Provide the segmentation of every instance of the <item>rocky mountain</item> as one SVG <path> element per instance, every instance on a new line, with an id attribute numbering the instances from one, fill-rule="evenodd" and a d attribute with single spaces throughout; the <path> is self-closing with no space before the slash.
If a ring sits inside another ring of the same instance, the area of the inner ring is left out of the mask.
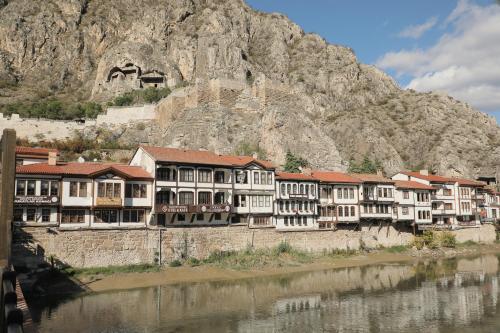
<path id="1" fill-rule="evenodd" d="M 282 99 L 278 96 L 254 112 L 246 112 L 230 106 L 201 106 L 186 108 L 159 124 L 152 124 L 146 130 L 150 143 L 183 146 L 229 152 L 244 144 L 256 147 L 277 163 L 282 163 L 287 149 L 305 158 L 315 167 L 346 170 L 349 159 L 362 159 L 365 155 L 381 161 L 387 174 L 406 168 L 428 168 L 445 174 L 470 176 L 498 174 L 500 164 L 500 130 L 495 120 L 465 104 L 443 95 L 431 93 L 424 94 L 402 89 L 389 76 L 372 66 L 359 63 L 353 51 L 346 47 L 328 44 L 321 36 L 306 33 L 283 15 L 261 13 L 251 8 L 241 0 L 118 0 L 111 1 L 82 0 L 0 0 L 0 105 L 57 95 L 70 99 L 105 101 L 124 91 L 158 84 L 173 87 L 193 85 L 198 81 L 218 78 L 238 80 L 251 86 L 262 78 L 284 84 L 288 90 Z M 122 140 L 134 140 L 121 131 Z"/>

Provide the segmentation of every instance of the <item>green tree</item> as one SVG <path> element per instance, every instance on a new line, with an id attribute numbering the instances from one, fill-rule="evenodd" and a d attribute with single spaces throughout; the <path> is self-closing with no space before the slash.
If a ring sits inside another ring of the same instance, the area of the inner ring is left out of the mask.
<path id="1" fill-rule="evenodd" d="M 301 172 L 301 168 L 306 167 L 310 164 L 306 160 L 301 157 L 296 156 L 294 155 L 289 151 L 287 151 L 285 164 L 283 166 L 284 171 L 286 172 L 295 173 L 299 173 Z"/>
<path id="2" fill-rule="evenodd" d="M 367 155 L 365 155 L 361 163 L 358 164 L 354 159 L 350 159 L 348 171 L 350 173 L 366 173 L 373 174 L 377 173 L 377 171 L 381 169 L 381 164 L 376 158 L 373 162 Z"/>

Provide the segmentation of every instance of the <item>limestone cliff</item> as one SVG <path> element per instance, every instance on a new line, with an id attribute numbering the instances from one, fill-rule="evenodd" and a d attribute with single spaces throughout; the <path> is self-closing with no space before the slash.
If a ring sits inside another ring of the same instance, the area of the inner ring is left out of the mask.
<path id="1" fill-rule="evenodd" d="M 89 99 L 104 101 L 125 90 L 151 86 L 194 85 L 198 80 L 231 79 L 252 84 L 262 78 L 286 85 L 289 90 L 283 99 L 278 96 L 252 113 L 249 108 L 220 105 L 213 107 L 209 104 L 185 109 L 160 123 L 162 130 L 149 139 L 155 143 L 211 149 L 228 152 L 245 140 L 257 144 L 276 162 L 281 163 L 287 150 L 303 156 L 317 167 L 345 169 L 349 158 L 360 158 L 366 154 L 380 160 L 388 173 L 404 168 L 428 167 L 443 173 L 471 176 L 482 174 L 496 174 L 500 163 L 499 151 L 500 129 L 492 118 L 446 96 L 402 91 L 389 76 L 373 67 L 359 63 L 351 49 L 329 44 L 316 34 L 305 34 L 301 28 L 281 14 L 265 14 L 254 10 L 240 0 L 125 0 L 103 1 L 75 0 L 5 0 L 0 2 L 0 103 L 4 104 L 48 94 L 54 94 L 80 100 Z"/>

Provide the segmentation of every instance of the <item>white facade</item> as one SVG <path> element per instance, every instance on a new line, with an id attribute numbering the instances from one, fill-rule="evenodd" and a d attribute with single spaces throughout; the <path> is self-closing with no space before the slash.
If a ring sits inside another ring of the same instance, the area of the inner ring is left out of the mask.
<path id="1" fill-rule="evenodd" d="M 395 188 L 393 184 L 382 184 L 369 182 L 371 183 L 363 183 L 360 188 L 359 198 L 361 203 L 360 208 L 360 219 L 370 219 L 391 220 L 395 217 L 393 211 L 395 199 Z"/>
<path id="2" fill-rule="evenodd" d="M 318 183 L 314 181 L 288 179 L 276 180 L 276 202 L 274 207 L 276 223 L 276 229 L 285 231 L 306 230 L 319 229 L 317 221 Z"/>

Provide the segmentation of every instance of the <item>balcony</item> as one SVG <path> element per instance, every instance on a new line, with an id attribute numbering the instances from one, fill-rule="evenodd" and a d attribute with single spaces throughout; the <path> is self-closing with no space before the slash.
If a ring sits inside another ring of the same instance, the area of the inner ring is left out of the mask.
<path id="1" fill-rule="evenodd" d="M 97 197 L 95 202 L 95 206 L 98 207 L 121 207 L 123 206 L 122 199 L 118 197 Z"/>
<path id="2" fill-rule="evenodd" d="M 456 213 L 455 209 L 432 209 L 432 214 L 435 215 L 455 215 Z"/>
<path id="3" fill-rule="evenodd" d="M 431 195 L 431 200 L 437 201 L 444 200 L 454 200 L 454 196 L 453 195 L 447 196 L 449 195 L 437 194 L 433 194 L 435 195 Z"/>

